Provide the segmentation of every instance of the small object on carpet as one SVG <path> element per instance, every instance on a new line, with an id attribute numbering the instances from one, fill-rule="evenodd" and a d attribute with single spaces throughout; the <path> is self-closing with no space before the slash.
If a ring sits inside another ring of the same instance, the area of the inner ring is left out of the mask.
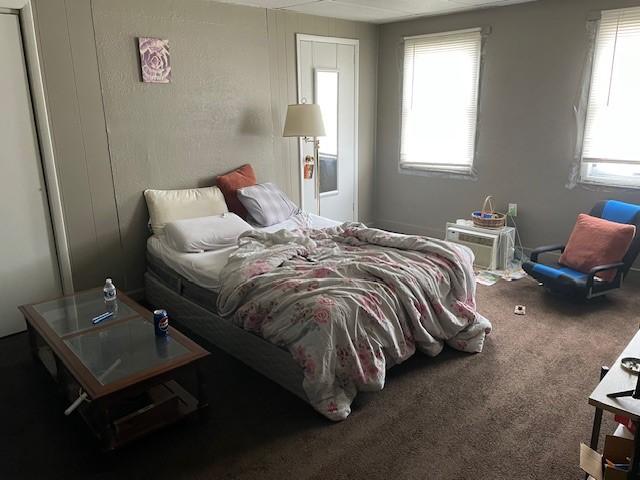
<path id="1" fill-rule="evenodd" d="M 526 315 L 526 306 L 522 305 L 516 305 L 514 311 L 515 314 L 518 315 Z"/>

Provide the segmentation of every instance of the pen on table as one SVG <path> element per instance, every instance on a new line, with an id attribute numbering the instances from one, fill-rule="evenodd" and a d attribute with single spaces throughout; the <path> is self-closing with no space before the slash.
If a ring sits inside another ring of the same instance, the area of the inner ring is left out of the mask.
<path id="1" fill-rule="evenodd" d="M 112 316 L 113 316 L 113 312 L 106 312 L 97 316 L 92 319 L 92 323 L 95 324 L 99 323 L 104 320 Z"/>

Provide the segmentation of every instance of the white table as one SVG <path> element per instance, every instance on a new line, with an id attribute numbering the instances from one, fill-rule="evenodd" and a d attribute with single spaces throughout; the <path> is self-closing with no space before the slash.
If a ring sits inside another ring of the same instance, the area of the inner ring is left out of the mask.
<path id="1" fill-rule="evenodd" d="M 635 445 L 631 471 L 628 478 L 635 479 L 640 470 L 640 399 L 635 399 L 631 397 L 609 398 L 606 394 L 635 389 L 638 380 L 638 376 L 630 373 L 621 367 L 620 361 L 625 357 L 640 357 L 640 329 L 631 340 L 589 397 L 589 404 L 599 409 L 628 417 L 633 421 L 636 427 Z M 595 433 L 599 432 L 601 416 L 597 412 L 593 428 Z M 597 435 L 592 435 L 591 448 L 597 450 Z"/>

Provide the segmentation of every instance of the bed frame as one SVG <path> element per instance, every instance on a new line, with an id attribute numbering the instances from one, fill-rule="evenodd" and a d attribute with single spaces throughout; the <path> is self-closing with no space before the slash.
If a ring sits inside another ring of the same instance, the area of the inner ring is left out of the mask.
<path id="1" fill-rule="evenodd" d="M 216 293 L 197 286 L 177 274 L 148 254 L 147 259 L 147 271 L 145 275 L 145 287 L 146 299 L 152 307 L 166 309 L 171 321 L 183 326 L 188 330 L 214 345 L 280 385 L 309 404 L 309 400 L 302 386 L 304 377 L 302 368 L 296 363 L 289 352 L 249 332 L 218 316 L 215 312 Z"/>

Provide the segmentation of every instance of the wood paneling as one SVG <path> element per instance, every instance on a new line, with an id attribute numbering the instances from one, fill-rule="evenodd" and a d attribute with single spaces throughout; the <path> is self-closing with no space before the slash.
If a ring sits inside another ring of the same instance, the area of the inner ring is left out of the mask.
<path id="1" fill-rule="evenodd" d="M 106 275 L 111 275 L 118 281 L 122 281 L 119 230 L 110 170 L 109 155 L 90 11 L 90 3 L 82 0 L 37 0 L 35 8 L 44 79 L 52 129 L 52 135 L 63 202 L 75 288 L 83 288 L 101 283 Z"/>
<path id="2" fill-rule="evenodd" d="M 371 219 L 371 190 L 373 165 L 376 91 L 377 27 L 373 25 L 199 0 L 35 0 L 38 32 L 57 163 L 70 248 L 75 289 L 82 289 L 101 284 L 107 275 L 113 276 L 119 287 L 133 292 L 142 290 L 148 215 L 142 194 L 144 188 L 182 188 L 214 184 L 214 176 L 247 162 L 254 164 L 260 180 L 277 182 L 295 200 L 299 200 L 296 141 L 280 137 L 287 105 L 296 102 L 295 32 L 360 38 L 360 175 L 359 206 L 361 220 Z M 136 37 L 143 35 L 169 38 L 174 80 L 168 85 L 144 85 L 139 80 Z"/>

